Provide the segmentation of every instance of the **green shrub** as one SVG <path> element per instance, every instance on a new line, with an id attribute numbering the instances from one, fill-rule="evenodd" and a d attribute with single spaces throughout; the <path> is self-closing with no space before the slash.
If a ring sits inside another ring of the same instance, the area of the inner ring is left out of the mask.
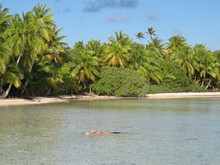
<path id="1" fill-rule="evenodd" d="M 110 68 L 102 68 L 100 79 L 95 83 L 90 86 L 91 90 L 100 95 L 106 95 L 125 96 L 129 97 L 136 96 L 144 96 L 147 92 L 147 86 L 145 78 L 141 77 L 136 71 L 130 69 L 122 68 L 108 67 Z"/>

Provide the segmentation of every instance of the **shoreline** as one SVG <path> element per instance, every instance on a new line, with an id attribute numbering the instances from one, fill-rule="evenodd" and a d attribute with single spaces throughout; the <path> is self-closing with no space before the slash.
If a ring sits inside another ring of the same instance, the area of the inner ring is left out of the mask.
<path id="1" fill-rule="evenodd" d="M 28 99 L 30 98 L 24 99 L 26 98 L 12 98 L 0 99 L 0 107 L 12 106 L 27 105 L 47 104 L 54 103 L 59 103 L 72 101 L 77 100 L 96 100 L 117 99 L 121 99 L 132 98 L 130 97 L 124 97 L 108 96 L 88 95 L 71 95 L 73 96 L 63 95 L 65 96 L 53 97 L 35 97 Z M 181 93 L 168 93 L 150 94 L 146 94 L 145 97 L 141 97 L 141 98 L 146 99 L 156 99 L 183 98 L 193 98 L 212 97 L 220 97 L 220 92 L 185 92 Z M 134 98 L 139 98 L 137 97 L 131 97 Z"/>

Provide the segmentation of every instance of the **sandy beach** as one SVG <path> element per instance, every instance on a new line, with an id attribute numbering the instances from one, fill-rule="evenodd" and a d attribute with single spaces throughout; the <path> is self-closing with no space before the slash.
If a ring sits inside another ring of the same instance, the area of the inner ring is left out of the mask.
<path id="1" fill-rule="evenodd" d="M 146 97 L 149 98 L 185 98 L 200 97 L 220 97 L 220 92 L 184 92 L 180 93 L 167 93 L 151 94 L 147 94 Z"/>
<path id="2" fill-rule="evenodd" d="M 68 96 L 50 97 L 37 97 L 25 99 L 26 98 L 12 98 L 0 99 L 0 107 L 7 106 L 27 105 L 43 104 L 56 103 L 67 102 L 75 100 L 90 100 L 107 99 L 118 99 L 118 97 L 111 96 L 107 96 L 89 95 L 71 95 L 73 96 Z"/>
<path id="3" fill-rule="evenodd" d="M 0 107 L 7 106 L 26 105 L 43 104 L 56 103 L 63 102 L 67 102 L 75 100 L 92 100 L 111 99 L 119 99 L 122 97 L 108 96 L 88 95 L 71 95 L 73 96 L 69 96 L 49 97 L 37 97 L 25 99 L 23 98 L 14 98 L 0 99 Z M 220 97 L 220 92 L 194 92 L 196 93 L 191 92 L 187 93 L 168 93 L 152 94 L 148 94 L 144 97 L 142 98 L 151 99 L 157 99 L 176 98 L 183 98 L 210 97 Z"/>

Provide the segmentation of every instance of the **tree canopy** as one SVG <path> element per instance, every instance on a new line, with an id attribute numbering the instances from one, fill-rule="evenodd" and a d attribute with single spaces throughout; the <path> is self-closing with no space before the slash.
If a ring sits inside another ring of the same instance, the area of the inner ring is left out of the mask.
<path id="1" fill-rule="evenodd" d="M 0 4 L 0 97 L 7 97 L 28 95 L 32 96 L 70 94 L 91 91 L 102 94 L 125 96 L 141 96 L 150 92 L 162 92 L 216 90 L 220 90 L 220 50 L 212 51 L 203 44 L 199 44 L 192 46 L 187 43 L 187 39 L 180 35 L 171 36 L 166 43 L 156 35 L 156 31 L 153 27 L 149 27 L 146 32 L 137 32 L 136 37 L 141 40 L 146 40 L 146 44 L 134 42 L 128 35 L 120 31 L 109 37 L 108 42 L 103 43 L 98 40 L 92 40 L 87 43 L 80 41 L 69 47 L 67 43 L 63 42 L 64 36 L 58 35 L 62 29 L 58 27 L 53 19 L 53 15 L 50 8 L 45 5 L 37 4 L 32 10 L 22 14 L 10 15 L 9 9 L 4 9 Z M 117 89 L 112 90 L 115 85 Z"/>

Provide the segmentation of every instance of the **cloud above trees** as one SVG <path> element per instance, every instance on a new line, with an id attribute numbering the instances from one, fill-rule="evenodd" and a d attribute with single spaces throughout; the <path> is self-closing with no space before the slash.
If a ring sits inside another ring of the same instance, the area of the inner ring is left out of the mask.
<path id="1" fill-rule="evenodd" d="M 83 12 L 98 12 L 102 10 L 102 9 L 109 8 L 134 8 L 138 6 L 139 2 L 139 0 L 87 0 L 85 3 L 85 5 L 83 9 Z"/>

